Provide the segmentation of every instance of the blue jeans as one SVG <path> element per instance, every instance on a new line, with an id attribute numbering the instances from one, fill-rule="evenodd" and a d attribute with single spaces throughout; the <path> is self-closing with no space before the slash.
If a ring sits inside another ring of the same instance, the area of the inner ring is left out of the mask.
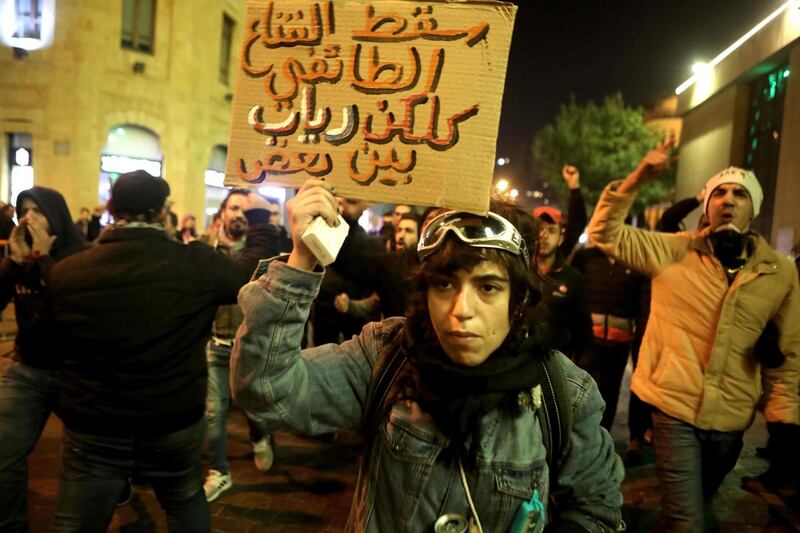
<path id="1" fill-rule="evenodd" d="M 703 531 L 706 527 L 705 504 L 716 492 L 725 477 L 735 466 L 743 444 L 743 431 L 726 432 L 710 430 L 703 430 L 659 412 L 653 412 L 654 440 L 659 487 L 662 492 L 662 507 L 659 531 Z"/>
<path id="2" fill-rule="evenodd" d="M 7 532 L 25 531 L 27 527 L 27 456 L 33 449 L 41 434 L 55 403 L 56 389 L 59 372 L 29 366 L 13 360 L 0 380 L 0 531 Z"/>
<path id="3" fill-rule="evenodd" d="M 166 513 L 169 531 L 210 532 L 210 515 L 204 492 L 201 468 L 203 435 L 205 430 L 205 420 L 201 419 L 189 427 L 173 433 L 151 437 L 109 437 L 76 432 L 65 428 L 62 464 L 58 501 L 51 531 L 59 532 L 105 532 L 116 508 L 116 504 L 128 478 L 133 476 L 146 478 L 151 483 L 158 501 Z"/>
<path id="4" fill-rule="evenodd" d="M 232 347 L 216 343 L 212 338 L 207 345 L 208 379 L 208 391 L 206 403 L 206 415 L 208 426 L 208 440 L 209 468 L 224 474 L 229 473 L 229 465 L 227 457 L 227 420 L 231 402 L 230 375 L 230 362 Z M 249 428 L 251 442 L 258 442 L 274 431 L 275 427 L 265 420 L 245 411 L 245 415 Z"/>

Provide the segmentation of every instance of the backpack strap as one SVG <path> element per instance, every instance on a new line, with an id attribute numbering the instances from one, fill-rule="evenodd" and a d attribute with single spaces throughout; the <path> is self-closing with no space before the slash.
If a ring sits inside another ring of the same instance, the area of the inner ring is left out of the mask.
<path id="1" fill-rule="evenodd" d="M 392 340 L 380 354 L 376 360 L 371 379 L 368 388 L 362 422 L 362 426 L 368 437 L 367 442 L 371 442 L 372 438 L 376 432 L 382 416 L 386 397 L 392 385 L 407 361 L 406 353 L 401 349 L 400 342 L 401 335 L 398 331 Z"/>
<path id="2" fill-rule="evenodd" d="M 550 476 L 550 482 L 552 486 L 566 454 L 572 429 L 572 414 L 570 405 L 565 373 L 562 365 L 558 360 L 557 353 L 552 351 L 547 356 L 539 360 L 542 366 L 544 378 L 541 383 L 542 395 L 542 408 L 537 410 L 537 415 L 540 424 L 546 451 L 546 455 Z"/>

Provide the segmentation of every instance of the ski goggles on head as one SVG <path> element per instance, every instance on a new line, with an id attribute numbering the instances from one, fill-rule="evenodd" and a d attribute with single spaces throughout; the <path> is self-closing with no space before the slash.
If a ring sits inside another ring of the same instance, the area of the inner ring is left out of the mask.
<path id="1" fill-rule="evenodd" d="M 520 257 L 528 268 L 531 260 L 526 245 L 518 229 L 506 219 L 490 211 L 486 217 L 459 211 L 448 211 L 433 218 L 424 229 L 418 243 L 417 250 L 421 260 L 435 252 L 444 242 L 447 235 L 451 233 L 463 243 L 471 247 L 501 249 Z"/>

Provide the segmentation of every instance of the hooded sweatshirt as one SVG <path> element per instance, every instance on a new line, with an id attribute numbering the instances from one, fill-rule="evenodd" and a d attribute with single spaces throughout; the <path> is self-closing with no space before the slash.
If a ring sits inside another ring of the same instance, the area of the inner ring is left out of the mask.
<path id="1" fill-rule="evenodd" d="M 76 229 L 63 196 L 55 190 L 43 187 L 36 186 L 19 194 L 17 201 L 18 217 L 21 218 L 20 208 L 24 200 L 28 198 L 34 201 L 50 225 L 50 233 L 56 237 L 49 254 L 34 258 L 28 258 L 21 266 L 8 257 L 4 258 L 0 264 L 0 306 L 5 307 L 12 298 L 14 299 L 18 332 L 15 344 L 15 358 L 28 365 L 40 368 L 55 369 L 49 353 L 38 340 L 44 337 L 35 333 L 37 327 L 34 321 L 41 298 L 46 277 L 55 262 L 86 248 L 88 244 Z"/>

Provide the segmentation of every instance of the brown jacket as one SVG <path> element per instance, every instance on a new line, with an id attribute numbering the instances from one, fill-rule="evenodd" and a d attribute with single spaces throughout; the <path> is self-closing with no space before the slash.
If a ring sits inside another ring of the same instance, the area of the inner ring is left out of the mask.
<path id="1" fill-rule="evenodd" d="M 753 234 L 754 249 L 749 260 L 729 287 L 720 263 L 713 254 L 707 240 L 709 230 L 672 234 L 644 231 L 625 225 L 624 220 L 636 194 L 617 194 L 613 182 L 602 194 L 588 229 L 591 240 L 608 254 L 652 278 L 652 302 L 650 315 L 631 389 L 643 400 L 669 415 L 699 428 L 725 431 L 744 430 L 750 425 L 762 394 L 762 379 L 766 390 L 765 417 L 769 422 L 800 423 L 800 402 L 798 398 L 800 379 L 800 288 L 797 271 L 788 259 L 775 252 L 763 238 Z M 752 351 L 769 319 L 774 319 L 779 331 L 779 345 L 787 361 L 777 369 L 763 369 Z"/>

